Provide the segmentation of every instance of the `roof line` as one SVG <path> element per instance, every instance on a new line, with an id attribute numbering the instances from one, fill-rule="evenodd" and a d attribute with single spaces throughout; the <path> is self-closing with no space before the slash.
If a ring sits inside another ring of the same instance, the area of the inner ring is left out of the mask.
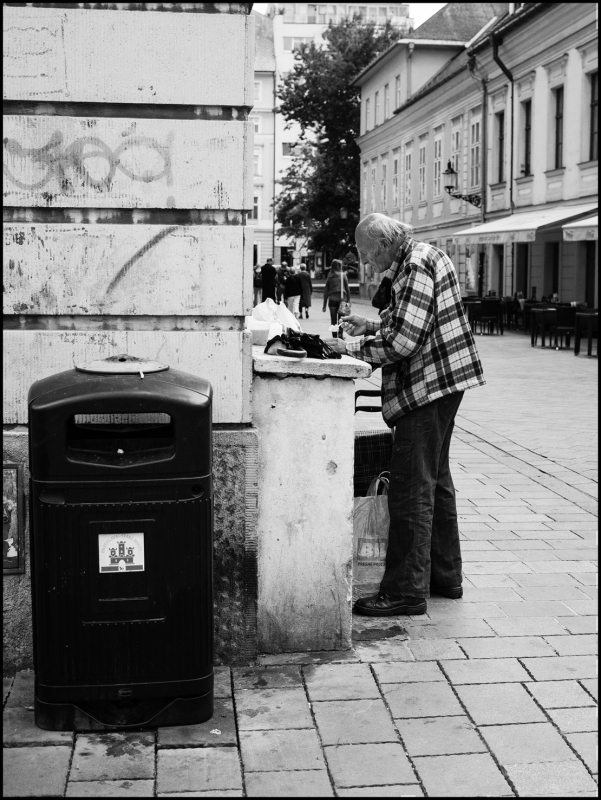
<path id="1" fill-rule="evenodd" d="M 518 25 L 523 21 L 544 10 L 546 10 L 556 5 L 555 3 L 548 3 L 543 2 L 527 4 L 513 14 L 504 15 L 497 27 L 487 31 L 479 40 L 469 46 L 469 52 L 475 52 L 486 46 L 489 42 L 489 36 L 492 32 L 496 37 Z"/>
<path id="2" fill-rule="evenodd" d="M 420 44 L 429 46 L 465 47 L 465 41 L 430 40 L 424 39 L 403 38 L 398 40 L 391 45 L 382 53 L 378 56 L 359 73 L 351 83 L 351 86 L 358 85 L 358 81 L 364 77 L 385 57 L 391 53 L 398 46 L 404 44 L 412 44 L 416 45 Z"/>

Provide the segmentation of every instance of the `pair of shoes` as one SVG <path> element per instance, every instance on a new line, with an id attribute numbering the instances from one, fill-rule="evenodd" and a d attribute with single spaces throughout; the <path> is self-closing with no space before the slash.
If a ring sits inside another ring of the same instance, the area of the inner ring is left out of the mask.
<path id="1" fill-rule="evenodd" d="M 403 596 L 395 598 L 389 596 L 383 593 L 379 592 L 375 594 L 361 598 L 356 601 L 353 607 L 353 613 L 368 616 L 372 616 L 419 615 L 425 613 L 427 606 L 426 600 L 422 598 Z"/>
<path id="2" fill-rule="evenodd" d="M 308 311 L 305 311 L 305 318 L 308 319 L 309 317 L 309 315 Z"/>
<path id="3" fill-rule="evenodd" d="M 307 351 L 302 348 L 298 349 L 292 348 L 286 336 L 277 335 L 267 342 L 264 353 L 271 355 L 277 355 L 298 358 L 303 358 L 307 357 Z"/>
<path id="4" fill-rule="evenodd" d="M 460 599 L 463 595 L 463 590 L 461 585 L 457 586 L 447 587 L 440 586 L 434 583 L 430 583 L 430 594 L 433 595 L 454 599 Z"/>

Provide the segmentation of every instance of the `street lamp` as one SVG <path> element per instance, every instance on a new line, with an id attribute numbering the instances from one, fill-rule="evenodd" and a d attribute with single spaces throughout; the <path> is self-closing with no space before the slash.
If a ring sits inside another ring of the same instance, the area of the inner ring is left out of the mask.
<path id="1" fill-rule="evenodd" d="M 453 166 L 450 160 L 448 162 L 447 169 L 443 172 L 446 182 L 444 187 L 451 198 L 465 200 L 469 203 L 477 207 L 480 207 L 482 200 L 481 196 L 478 194 L 472 194 L 464 195 L 458 192 L 457 191 L 457 185 L 458 175 Z"/>

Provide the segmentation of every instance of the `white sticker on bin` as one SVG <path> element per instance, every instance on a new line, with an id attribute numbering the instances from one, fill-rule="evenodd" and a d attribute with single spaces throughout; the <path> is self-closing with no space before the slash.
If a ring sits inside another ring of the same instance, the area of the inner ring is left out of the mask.
<path id="1" fill-rule="evenodd" d="M 120 533 L 98 534 L 99 560 L 99 573 L 118 572 L 124 573 L 134 571 L 144 571 L 144 533 L 136 532 L 134 533 Z"/>

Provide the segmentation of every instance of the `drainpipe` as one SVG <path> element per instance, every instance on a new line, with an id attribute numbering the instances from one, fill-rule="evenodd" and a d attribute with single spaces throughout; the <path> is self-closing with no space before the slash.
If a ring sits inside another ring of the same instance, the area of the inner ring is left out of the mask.
<path id="1" fill-rule="evenodd" d="M 411 96 L 411 61 L 413 53 L 415 46 L 415 42 L 409 42 L 408 46 L 407 65 L 407 101 Z"/>
<path id="2" fill-rule="evenodd" d="M 492 48 L 492 53 L 493 59 L 511 83 L 511 105 L 510 128 L 510 174 L 509 199 L 510 213 L 514 212 L 513 187 L 514 144 L 514 79 L 512 73 L 503 62 L 498 54 L 498 50 L 503 41 L 502 37 L 496 36 L 493 32 L 489 37 L 489 42 Z M 511 292 L 513 295 L 514 287 L 515 263 L 515 245 L 512 243 L 512 257 Z"/>

